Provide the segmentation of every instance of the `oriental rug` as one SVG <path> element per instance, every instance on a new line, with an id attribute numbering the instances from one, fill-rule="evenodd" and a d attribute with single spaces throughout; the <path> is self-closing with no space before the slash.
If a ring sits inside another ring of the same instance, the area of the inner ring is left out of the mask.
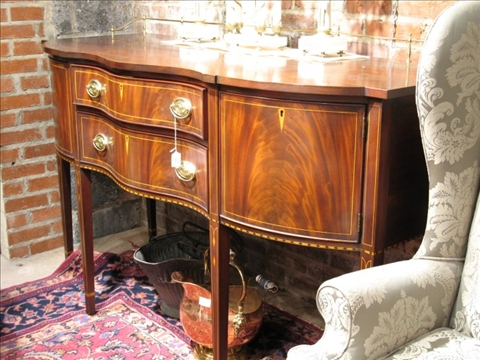
<path id="1" fill-rule="evenodd" d="M 133 260 L 134 251 L 128 251 L 122 254 L 95 253 L 95 281 L 97 314 L 89 317 L 85 312 L 81 252 L 75 251 L 50 277 L 1 290 L 0 321 L 0 356 L 1 360 L 24 359 L 90 359 L 103 360 L 148 359 L 162 360 L 193 359 L 191 339 L 184 333 L 180 321 L 160 314 L 161 298 L 142 271 Z M 264 302 L 264 320 L 257 337 L 248 344 L 248 359 L 285 359 L 287 352 L 293 345 L 315 343 L 323 333 L 320 329 Z"/>

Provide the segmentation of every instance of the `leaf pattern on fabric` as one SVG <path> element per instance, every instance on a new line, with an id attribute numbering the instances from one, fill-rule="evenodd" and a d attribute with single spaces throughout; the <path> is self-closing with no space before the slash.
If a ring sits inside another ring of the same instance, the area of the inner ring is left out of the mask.
<path id="1" fill-rule="evenodd" d="M 418 105 L 426 149 L 427 159 L 437 164 L 444 162 L 454 163 L 459 161 L 462 157 L 464 152 L 473 147 L 480 137 L 480 127 L 479 122 L 474 120 L 479 118 L 480 76 L 480 25 L 468 21 L 467 31 L 450 49 L 451 54 L 450 58 L 453 63 L 446 71 L 446 77 L 447 83 L 451 88 L 460 87 L 455 105 L 459 106 L 466 98 L 464 109 L 467 114 L 463 117 L 448 118 L 453 115 L 456 109 L 454 104 L 448 101 L 444 101 L 436 104 L 437 101 L 443 98 L 445 91 L 438 83 L 438 81 L 430 76 L 430 72 L 437 62 L 435 54 L 439 46 L 443 44 L 445 34 L 441 34 L 439 38 L 434 41 L 435 45 L 430 46 L 431 55 L 421 59 L 425 62 L 423 72 L 419 72 Z M 446 126 L 448 121 L 451 126 Z"/>
<path id="2" fill-rule="evenodd" d="M 480 341 L 480 266 L 479 268 L 480 260 L 480 194 L 477 203 L 477 211 L 472 223 L 472 232 L 469 239 L 468 251 L 466 256 L 464 269 L 460 286 L 458 303 L 454 312 L 454 317 L 452 326 L 458 331 L 468 336 L 471 336 Z"/>
<path id="3" fill-rule="evenodd" d="M 411 278 L 414 284 L 421 288 L 425 289 L 429 286 L 433 287 L 440 286 L 444 289 L 444 293 L 448 295 L 441 299 L 441 303 L 443 307 L 443 311 L 445 315 L 449 315 L 450 313 L 452 303 L 454 299 L 453 295 L 457 289 L 458 283 L 458 274 L 454 273 L 450 268 L 443 263 L 439 262 L 432 262 L 427 271 L 417 271 Z"/>
<path id="4" fill-rule="evenodd" d="M 452 46 L 450 59 L 454 64 L 446 71 L 447 79 L 451 87 L 460 86 L 462 91 L 458 94 L 457 107 L 465 97 L 470 97 L 480 90 L 480 70 L 479 66 L 480 56 L 480 24 L 469 22 L 467 26 L 467 32 L 461 36 L 460 40 Z"/>
<path id="5" fill-rule="evenodd" d="M 410 296 L 406 296 L 401 290 L 402 294 L 401 299 L 397 301 L 389 312 L 380 312 L 378 316 L 378 326 L 375 326 L 371 335 L 365 342 L 365 353 L 370 358 L 375 358 L 383 355 L 391 349 L 396 348 L 405 343 L 405 341 L 430 330 L 434 325 L 437 317 L 430 306 L 428 296 L 419 300 Z"/>
<path id="6" fill-rule="evenodd" d="M 406 346 L 402 350 L 391 357 L 392 360 L 457 360 L 478 359 L 480 348 L 480 342 L 474 340 L 454 330 L 443 328 L 430 333 L 425 336 Z"/>
<path id="7" fill-rule="evenodd" d="M 471 216 L 474 205 L 471 194 L 473 188 L 477 187 L 480 170 L 476 161 L 473 167 L 468 168 L 459 174 L 447 172 L 443 183 L 439 183 L 430 190 L 430 202 L 429 206 L 432 215 L 429 218 L 425 229 L 433 231 L 435 235 L 431 237 L 429 245 L 431 250 L 440 246 L 441 253 L 446 257 L 455 257 L 460 253 L 465 243 L 465 239 L 468 234 L 470 225 L 468 220 Z"/>

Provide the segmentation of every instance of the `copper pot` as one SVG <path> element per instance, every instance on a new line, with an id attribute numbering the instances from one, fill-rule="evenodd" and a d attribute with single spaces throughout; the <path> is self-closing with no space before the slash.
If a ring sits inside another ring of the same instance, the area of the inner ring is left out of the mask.
<path id="1" fill-rule="evenodd" d="M 263 315 L 263 303 L 257 288 L 247 287 L 241 269 L 234 263 L 234 256 L 231 256 L 230 265 L 237 269 L 240 275 L 242 285 L 229 285 L 228 337 L 228 359 L 243 359 L 245 355 L 243 346 L 254 338 L 258 332 L 262 323 Z M 181 272 L 177 271 L 171 275 L 173 281 L 180 283 L 184 289 L 184 294 L 180 304 L 180 320 L 186 333 L 195 343 L 194 352 L 196 359 L 213 359 L 213 332 L 211 298 L 211 293 L 208 289 L 193 282 L 184 276 Z M 205 256 L 205 267 L 207 271 L 208 256 Z"/>

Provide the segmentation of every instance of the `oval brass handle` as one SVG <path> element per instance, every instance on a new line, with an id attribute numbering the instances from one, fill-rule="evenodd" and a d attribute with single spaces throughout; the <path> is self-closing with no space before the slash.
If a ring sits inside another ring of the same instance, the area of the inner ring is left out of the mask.
<path id="1" fill-rule="evenodd" d="M 91 98 L 98 98 L 101 94 L 106 92 L 106 85 L 101 85 L 100 81 L 93 79 L 95 80 L 90 80 L 86 87 L 86 90 L 88 94 Z"/>
<path id="2" fill-rule="evenodd" d="M 171 103 L 170 108 L 170 110 L 173 115 L 176 119 L 185 119 L 190 116 L 192 110 L 192 106 L 191 102 L 187 99 L 183 98 L 177 98 Z"/>
<path id="3" fill-rule="evenodd" d="M 108 137 L 102 134 L 98 134 L 94 137 L 93 141 L 93 145 L 96 150 L 102 152 L 106 150 L 109 142 Z"/>
<path id="4" fill-rule="evenodd" d="M 175 169 L 176 174 L 179 179 L 183 181 L 191 181 L 195 178 L 196 168 L 194 164 L 188 161 L 182 161 L 180 166 L 176 168 Z"/>

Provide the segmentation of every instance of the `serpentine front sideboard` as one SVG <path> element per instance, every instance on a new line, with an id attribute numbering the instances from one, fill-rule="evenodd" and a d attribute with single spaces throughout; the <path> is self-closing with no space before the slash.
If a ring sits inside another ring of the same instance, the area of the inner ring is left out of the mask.
<path id="1" fill-rule="evenodd" d="M 261 50 L 256 54 L 246 54 L 186 45 L 167 44 L 157 35 L 117 35 L 47 41 L 43 47 L 49 55 L 54 93 L 56 136 L 66 253 L 72 252 L 72 231 L 70 165 L 75 169 L 81 243 L 83 253 L 86 306 L 87 314 L 95 314 L 91 170 L 107 174 L 123 189 L 153 201 L 167 201 L 194 209 L 209 220 L 212 276 L 214 355 L 217 360 L 226 358 L 227 340 L 228 280 L 229 247 L 228 227 L 266 239 L 296 245 L 355 252 L 358 256 L 358 267 L 363 268 L 382 263 L 385 248 L 422 234 L 425 223 L 427 195 L 427 177 L 421 144 L 414 96 L 416 70 L 403 62 L 374 58 L 328 62 L 264 55 Z"/>

